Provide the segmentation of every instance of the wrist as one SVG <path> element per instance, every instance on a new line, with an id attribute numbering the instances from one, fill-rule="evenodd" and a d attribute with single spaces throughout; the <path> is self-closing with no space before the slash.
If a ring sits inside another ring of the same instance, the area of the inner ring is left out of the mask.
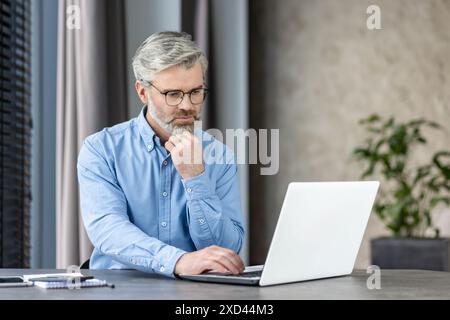
<path id="1" fill-rule="evenodd" d="M 186 253 L 185 253 L 180 256 L 175 264 L 174 270 L 174 274 L 177 275 L 178 275 L 182 273 L 182 266 L 183 262 L 182 261 L 185 257 L 188 254 Z"/>
<path id="2" fill-rule="evenodd" d="M 205 168 L 203 164 L 202 166 L 193 172 L 188 173 L 183 175 L 182 176 L 183 179 L 188 179 L 196 177 L 202 175 L 205 170 Z"/>

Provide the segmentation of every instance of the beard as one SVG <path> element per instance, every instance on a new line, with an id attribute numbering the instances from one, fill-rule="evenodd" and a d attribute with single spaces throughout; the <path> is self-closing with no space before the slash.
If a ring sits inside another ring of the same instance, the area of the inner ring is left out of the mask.
<path id="1" fill-rule="evenodd" d="M 149 99 L 147 106 L 148 111 L 152 117 L 157 123 L 159 126 L 172 135 L 181 134 L 187 131 L 192 134 L 194 130 L 194 123 L 196 121 L 200 120 L 200 116 L 194 113 L 190 113 L 182 110 L 179 111 L 183 113 L 175 115 L 172 119 L 169 119 L 159 112 Z M 176 116 L 191 116 L 194 118 L 194 122 L 191 124 L 185 125 L 176 125 L 174 121 Z"/>

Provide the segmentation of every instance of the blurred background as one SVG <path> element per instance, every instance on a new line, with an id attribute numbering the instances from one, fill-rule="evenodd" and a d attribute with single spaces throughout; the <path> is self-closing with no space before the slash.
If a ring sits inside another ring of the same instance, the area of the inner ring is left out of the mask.
<path id="1" fill-rule="evenodd" d="M 0 267 L 64 268 L 72 264 L 80 264 L 89 257 L 91 246 L 84 231 L 79 213 L 76 171 L 76 160 L 81 143 L 86 136 L 103 128 L 136 116 L 142 107 L 135 93 L 131 59 L 139 44 L 154 32 L 172 30 L 189 32 L 206 53 L 210 61 L 207 82 L 212 91 L 204 113 L 207 128 L 280 129 L 280 166 L 277 175 L 262 176 L 258 165 L 240 165 L 241 188 L 248 235 L 241 255 L 248 264 L 260 264 L 264 262 L 288 183 L 292 181 L 322 181 L 359 180 L 366 166 L 352 156 L 355 148 L 363 144 L 368 134 L 358 121 L 375 113 L 384 118 L 392 117 L 399 122 L 422 118 L 439 123 L 442 129 L 424 128 L 428 143 L 418 145 L 408 159 L 410 166 L 424 164 L 433 152 L 450 149 L 450 32 L 450 0 L 380 0 L 374 1 L 352 0 L 60 0 L 1 0 L 2 43 L 1 52 L 1 216 Z M 371 264 L 371 239 L 394 235 L 374 212 L 370 219 L 356 262 L 356 268 L 365 268 Z M 444 240 L 450 236 L 450 213 L 445 201 L 433 210 L 433 222 L 440 230 L 440 238 Z M 380 8 L 381 29 L 368 29 L 368 7 L 374 3 Z M 384 179 L 383 175 L 376 172 L 369 179 Z M 446 263 L 448 268 L 448 239 Z"/>

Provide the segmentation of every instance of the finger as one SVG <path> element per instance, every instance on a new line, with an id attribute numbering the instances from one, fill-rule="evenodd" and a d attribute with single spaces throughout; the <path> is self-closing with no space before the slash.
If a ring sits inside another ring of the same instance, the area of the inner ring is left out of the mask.
<path id="1" fill-rule="evenodd" d="M 200 143 L 201 138 L 200 140 L 199 137 L 189 132 L 184 132 L 186 133 L 185 136 L 189 138 L 189 139 L 195 143 Z"/>
<path id="2" fill-rule="evenodd" d="M 202 272 L 206 271 L 210 271 L 222 273 L 230 273 L 229 269 L 228 269 L 222 264 L 214 260 L 206 260 L 205 263 L 204 269 Z"/>
<path id="3" fill-rule="evenodd" d="M 185 149 L 190 150 L 191 154 L 195 154 L 197 152 L 201 152 L 201 144 L 196 143 L 195 136 L 194 136 L 186 131 L 184 134 L 178 136 Z M 197 149 L 198 147 L 198 151 Z"/>
<path id="4" fill-rule="evenodd" d="M 231 260 L 236 267 L 242 272 L 245 268 L 245 266 L 241 258 L 232 250 L 227 248 L 216 246 L 211 246 L 210 249 L 216 252 L 221 252 L 224 254 L 226 254 L 227 258 Z"/>
<path id="5" fill-rule="evenodd" d="M 190 147 L 192 151 L 197 151 L 197 147 L 198 149 L 198 151 L 202 152 L 202 144 L 198 138 L 194 135 L 188 132 L 186 132 L 179 137 L 183 143 L 185 145 Z"/>
<path id="6" fill-rule="evenodd" d="M 176 135 L 176 137 L 179 141 L 185 145 L 191 145 L 192 143 L 192 141 L 190 137 L 184 134 L 180 134 Z"/>
<path id="7" fill-rule="evenodd" d="M 168 141 L 165 143 L 165 147 L 170 153 L 175 147 L 175 146 L 172 142 Z"/>
<path id="8" fill-rule="evenodd" d="M 233 274 L 239 274 L 243 271 L 238 267 L 238 263 L 237 263 L 230 257 L 226 253 L 222 253 L 221 255 L 220 253 L 221 260 L 222 258 L 225 263 L 225 259 L 227 264 L 226 263 L 227 268 L 232 268 L 229 270 L 231 270 Z"/>
<path id="9" fill-rule="evenodd" d="M 245 269 L 245 265 L 241 258 L 237 253 L 230 249 L 225 248 L 226 252 L 228 252 L 229 256 L 234 262 L 237 267 L 241 270 L 241 272 Z"/>
<path id="10" fill-rule="evenodd" d="M 179 135 L 173 135 L 169 137 L 169 141 L 174 145 L 176 146 L 178 144 L 182 141 L 178 136 Z"/>
<path id="11" fill-rule="evenodd" d="M 227 249 L 221 248 L 222 249 L 219 254 L 223 256 L 225 258 L 232 263 L 237 273 L 239 273 L 243 272 L 244 268 L 244 265 L 242 261 L 239 256 L 232 251 Z"/>
<path id="12" fill-rule="evenodd" d="M 218 262 L 224 266 L 231 272 L 234 274 L 239 274 L 240 272 L 239 268 L 233 263 L 231 259 L 229 259 L 226 253 L 222 251 L 220 252 L 218 252 L 214 253 L 215 257 L 216 260 L 214 261 Z"/>
<path id="13" fill-rule="evenodd" d="M 177 146 L 180 150 L 180 156 L 184 156 L 184 154 L 186 154 L 186 158 L 184 158 L 185 163 L 193 164 L 191 163 L 193 162 L 192 157 L 193 153 L 194 155 L 195 147 L 192 141 L 192 140 L 181 134 L 180 134 L 175 137 L 177 138 L 179 142 Z"/>
<path id="14" fill-rule="evenodd" d="M 183 157 L 184 151 L 185 149 L 186 151 L 189 146 L 180 136 L 182 135 L 174 135 L 170 137 L 169 140 L 173 144 L 174 144 L 177 149 L 177 154 L 181 157 Z M 173 152 L 175 152 L 174 150 Z"/>

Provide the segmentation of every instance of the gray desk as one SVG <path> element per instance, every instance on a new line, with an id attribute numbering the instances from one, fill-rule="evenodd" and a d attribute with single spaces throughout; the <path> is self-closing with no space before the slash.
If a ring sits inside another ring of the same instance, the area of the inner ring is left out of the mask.
<path id="1" fill-rule="evenodd" d="M 176 299 L 182 300 L 203 299 L 207 300 L 216 299 L 376 299 L 450 299 L 450 273 L 444 272 L 409 270 L 381 270 L 381 289 L 368 290 L 366 283 L 369 275 L 362 271 L 356 271 L 350 276 L 267 287 L 254 287 L 201 283 L 164 278 L 160 276 L 129 270 L 82 270 L 86 274 L 90 274 L 115 284 L 117 288 L 90 288 L 75 290 L 48 290 L 35 287 L 21 288 L 0 288 L 0 300 L 9 299 L 153 299 Z M 18 275 L 34 273 L 46 273 L 55 272 L 59 270 L 0 269 L 0 275 Z"/>

